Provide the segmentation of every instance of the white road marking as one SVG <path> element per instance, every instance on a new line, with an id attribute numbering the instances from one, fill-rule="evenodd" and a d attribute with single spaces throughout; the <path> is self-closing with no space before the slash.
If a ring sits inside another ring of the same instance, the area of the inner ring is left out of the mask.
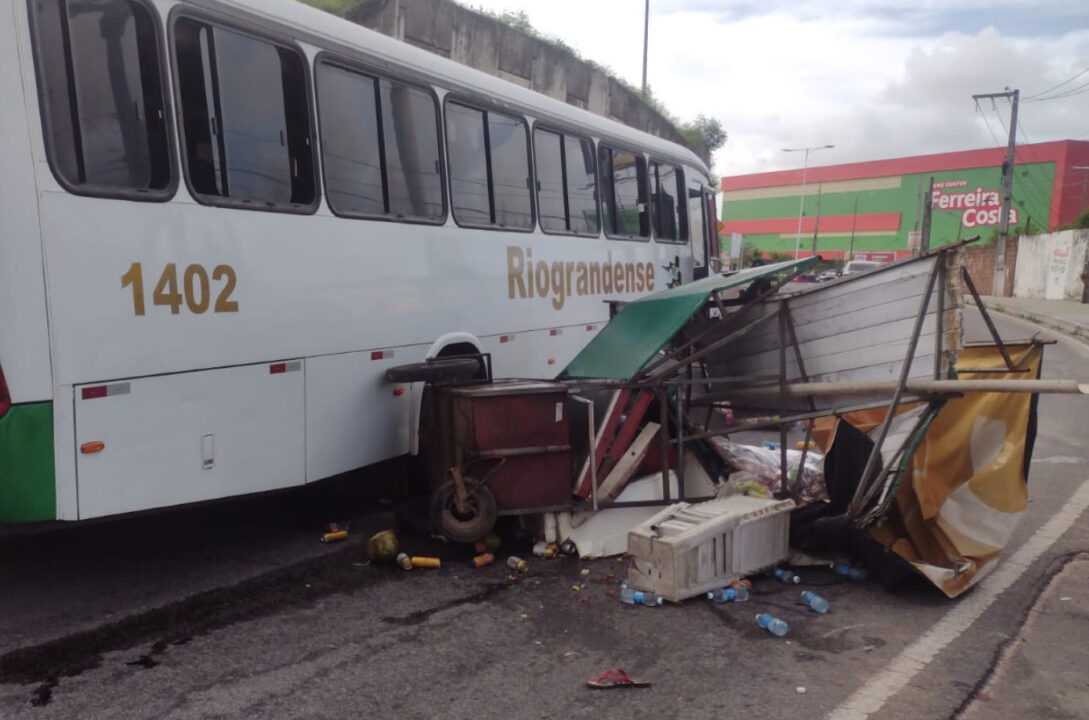
<path id="1" fill-rule="evenodd" d="M 1086 480 L 1074 493 L 1059 511 L 1045 525 L 1041 526 L 1021 548 L 1011 556 L 999 561 L 999 566 L 968 595 L 957 602 L 956 606 L 928 631 L 901 652 L 893 661 L 850 696 L 827 716 L 827 720 L 864 720 L 881 709 L 889 699 L 900 691 L 948 645 L 972 625 L 993 603 L 999 596 L 1018 580 L 1027 569 L 1076 522 L 1089 505 L 1089 480 Z"/>

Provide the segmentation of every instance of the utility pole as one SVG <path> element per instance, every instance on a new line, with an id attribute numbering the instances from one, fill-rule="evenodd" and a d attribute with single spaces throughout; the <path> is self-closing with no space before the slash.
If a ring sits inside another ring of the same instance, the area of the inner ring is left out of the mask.
<path id="1" fill-rule="evenodd" d="M 1011 204 L 1019 94 L 1019 90 L 1008 89 L 1004 92 L 972 95 L 973 100 L 1003 98 L 1011 99 L 1011 116 L 1006 160 L 1003 164 L 1002 191 L 1002 200 L 998 240 L 995 249 L 995 269 L 993 293 L 997 296 L 1005 296 L 1006 274 L 1006 251 L 1009 229 L 1009 217 Z"/>
<path id="2" fill-rule="evenodd" d="M 924 254 L 929 252 L 933 204 L 933 194 L 934 178 L 931 176 L 925 202 L 921 233 L 920 254 Z"/>
<path id="3" fill-rule="evenodd" d="M 816 213 L 812 243 L 812 255 L 814 258 L 817 254 L 818 232 L 820 217 L 820 203 L 823 184 L 818 184 L 818 188 L 816 200 Z"/>
<path id="4" fill-rule="evenodd" d="M 647 92 L 647 63 L 648 51 L 649 29 L 649 4 L 650 0 L 645 0 L 644 44 L 643 55 L 642 80 L 642 94 L 645 96 Z"/>
<path id="5" fill-rule="evenodd" d="M 800 236 L 804 214 L 806 175 L 808 163 L 808 156 L 810 152 L 825 149 L 833 149 L 835 146 L 831 144 L 820 146 L 815 146 L 800 148 L 783 148 L 782 151 L 787 153 L 794 152 L 804 152 L 803 168 L 801 186 L 799 193 L 799 211 L 796 235 L 796 245 L 794 257 L 798 260 L 800 249 Z"/>

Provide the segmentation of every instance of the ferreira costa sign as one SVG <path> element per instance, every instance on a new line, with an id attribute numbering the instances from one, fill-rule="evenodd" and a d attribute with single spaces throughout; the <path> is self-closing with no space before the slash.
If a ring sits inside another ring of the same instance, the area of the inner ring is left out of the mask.
<path id="1" fill-rule="evenodd" d="M 935 183 L 932 198 L 933 209 L 947 211 L 961 211 L 961 225 L 965 228 L 973 228 L 981 226 L 996 226 L 1000 224 L 1001 199 L 999 191 L 987 190 L 980 186 L 972 190 L 959 190 L 967 187 L 967 181 L 960 180 Z M 1010 223 L 1013 227 L 1019 223 L 1019 215 L 1016 207 L 1010 207 Z"/>
<path id="2" fill-rule="evenodd" d="M 611 252 L 607 253 L 605 262 L 567 261 L 556 260 L 549 262 L 533 260 L 532 249 L 507 246 L 508 299 L 549 298 L 555 310 L 562 309 L 568 297 L 629 292 L 647 292 L 655 289 L 654 265 L 649 262 L 613 262 Z"/>

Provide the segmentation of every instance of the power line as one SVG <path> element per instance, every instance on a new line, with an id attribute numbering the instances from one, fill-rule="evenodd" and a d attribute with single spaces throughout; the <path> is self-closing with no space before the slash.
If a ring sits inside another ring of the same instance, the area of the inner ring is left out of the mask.
<path id="1" fill-rule="evenodd" d="M 982 111 L 979 105 L 979 101 L 976 99 L 975 104 L 977 113 L 979 113 L 983 120 L 996 145 L 1001 146 L 1002 144 L 992 129 L 986 115 Z"/>
<path id="2" fill-rule="evenodd" d="M 1031 102 L 1040 102 L 1067 98 L 1089 92 L 1089 82 L 1087 82 L 1066 90 L 1058 94 L 1045 97 L 1038 97 L 1031 100 Z"/>
<path id="3" fill-rule="evenodd" d="M 1024 100 L 1029 101 L 1034 100 L 1063 86 L 1082 76 L 1089 72 L 1089 68 L 1086 68 L 1068 79 L 1048 89 L 1030 96 Z"/>

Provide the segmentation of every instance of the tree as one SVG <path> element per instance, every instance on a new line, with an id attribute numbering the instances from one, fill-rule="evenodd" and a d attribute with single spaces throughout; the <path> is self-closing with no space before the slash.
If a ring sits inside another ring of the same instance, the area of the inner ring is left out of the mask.
<path id="1" fill-rule="evenodd" d="M 1064 225 L 1060 227 L 1060 230 L 1071 229 L 1084 229 L 1089 228 L 1089 208 L 1075 218 L 1073 222 Z"/>
<path id="2" fill-rule="evenodd" d="M 712 154 L 727 142 L 728 134 L 718 119 L 698 114 L 694 120 L 680 124 L 679 129 L 685 139 L 694 144 L 702 144 L 707 150 L 708 154 Z"/>

